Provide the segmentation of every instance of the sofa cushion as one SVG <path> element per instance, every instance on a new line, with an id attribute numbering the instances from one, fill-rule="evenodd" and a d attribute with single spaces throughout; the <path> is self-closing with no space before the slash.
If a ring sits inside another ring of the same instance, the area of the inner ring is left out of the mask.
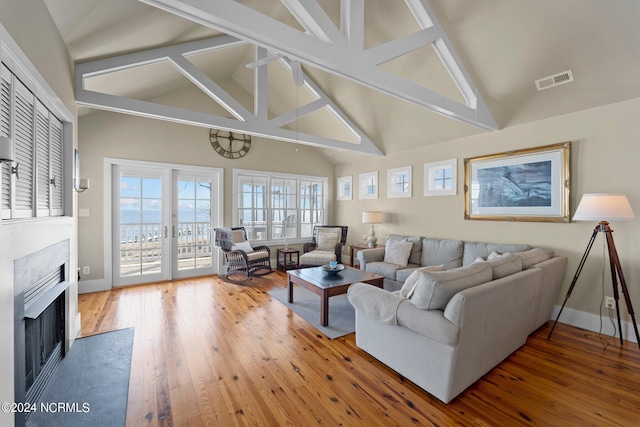
<path id="1" fill-rule="evenodd" d="M 486 261 L 481 261 L 486 263 L 491 267 L 493 280 L 499 279 L 518 272 L 522 271 L 522 260 L 518 255 L 511 253 L 506 253 L 501 255 L 496 252 L 492 252 Z M 483 260 L 479 256 L 478 260 Z"/>
<path id="2" fill-rule="evenodd" d="M 549 259 L 553 256 L 553 251 L 549 249 L 539 248 L 534 248 L 527 251 L 521 252 L 517 254 L 522 260 L 522 266 L 523 270 L 527 269 L 533 265 L 545 261 Z"/>
<path id="3" fill-rule="evenodd" d="M 397 276 L 397 272 L 406 268 L 397 264 L 381 262 L 371 262 L 366 264 L 366 271 L 375 274 L 381 275 L 388 279 L 395 281 L 398 281 Z M 418 265 L 408 264 L 407 267 L 412 268 L 421 267 Z"/>
<path id="4" fill-rule="evenodd" d="M 401 270 L 396 273 L 397 280 L 404 282 L 400 291 L 400 295 L 406 298 L 410 298 L 414 292 L 415 286 L 418 280 L 420 271 L 444 271 L 444 265 L 439 265 L 437 266 L 427 266 L 414 269 L 411 269 L 412 273 L 404 280 L 401 280 L 401 274 L 407 270 Z"/>
<path id="5" fill-rule="evenodd" d="M 501 253 L 511 252 L 512 253 L 521 252 L 530 249 L 529 245 L 517 244 L 503 244 L 479 242 L 464 242 L 464 252 L 462 261 L 462 265 L 468 265 L 475 261 L 476 257 L 481 257 L 485 260 L 494 251 Z"/>
<path id="6" fill-rule="evenodd" d="M 331 251 L 325 251 L 315 250 L 306 253 L 300 256 L 300 264 L 307 266 L 319 266 L 327 264 L 332 261 L 336 261 L 337 259 L 335 252 Z"/>
<path id="7" fill-rule="evenodd" d="M 435 309 L 444 310 L 450 299 L 457 293 L 462 290 L 488 282 L 492 280 L 492 268 L 485 262 L 477 262 L 467 266 L 451 270 L 436 272 L 431 272 L 421 271 L 413 294 L 410 300 L 416 307 L 424 309 Z"/>
<path id="8" fill-rule="evenodd" d="M 397 264 L 406 268 L 408 261 L 413 244 L 411 242 L 389 239 L 386 244 L 385 249 L 384 263 L 390 263 Z"/>
<path id="9" fill-rule="evenodd" d="M 407 236 L 392 234 L 386 235 L 386 243 L 390 240 L 408 241 L 413 244 L 409 258 L 408 263 L 413 264 L 420 264 L 422 247 L 422 236 Z"/>
<path id="10" fill-rule="evenodd" d="M 445 269 L 448 270 L 462 266 L 463 246 L 463 242 L 458 240 L 439 239 L 429 238 L 424 238 L 422 242 L 422 250 L 421 265 L 426 266 L 443 264 Z"/>

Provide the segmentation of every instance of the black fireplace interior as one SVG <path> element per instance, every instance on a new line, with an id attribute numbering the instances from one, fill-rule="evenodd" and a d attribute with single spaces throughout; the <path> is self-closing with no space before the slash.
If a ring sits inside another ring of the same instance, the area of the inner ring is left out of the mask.
<path id="1" fill-rule="evenodd" d="M 36 404 L 41 394 L 65 353 L 66 337 L 66 291 L 69 286 L 69 241 L 63 241 L 18 259 L 14 261 L 14 342 L 15 402 Z M 15 422 L 16 426 L 24 426 L 28 415 L 16 412 Z"/>

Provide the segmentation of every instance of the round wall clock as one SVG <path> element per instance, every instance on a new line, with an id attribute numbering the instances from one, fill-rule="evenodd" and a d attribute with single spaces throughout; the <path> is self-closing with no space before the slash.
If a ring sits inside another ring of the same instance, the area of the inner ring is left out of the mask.
<path id="1" fill-rule="evenodd" d="M 210 142 L 215 151 L 222 156 L 229 159 L 238 159 L 244 156 L 249 152 L 251 145 L 251 136 L 243 134 L 216 129 L 210 129 Z"/>

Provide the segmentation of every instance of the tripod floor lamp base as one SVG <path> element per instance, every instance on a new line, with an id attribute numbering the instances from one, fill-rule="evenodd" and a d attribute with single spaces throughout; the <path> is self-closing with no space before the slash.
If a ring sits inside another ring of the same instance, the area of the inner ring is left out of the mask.
<path id="1" fill-rule="evenodd" d="M 601 231 L 605 237 L 607 246 L 612 278 L 613 294 L 615 300 L 618 328 L 620 335 L 620 342 L 623 346 L 622 326 L 620 314 L 618 283 L 618 279 L 628 312 L 631 318 L 638 346 L 640 349 L 640 336 L 637 325 L 633 308 L 620 262 L 613 238 L 611 229 L 607 221 L 601 221 L 595 228 L 566 295 L 565 299 L 547 338 L 550 339 L 565 306 L 578 280 L 580 274 L 596 238 Z"/>

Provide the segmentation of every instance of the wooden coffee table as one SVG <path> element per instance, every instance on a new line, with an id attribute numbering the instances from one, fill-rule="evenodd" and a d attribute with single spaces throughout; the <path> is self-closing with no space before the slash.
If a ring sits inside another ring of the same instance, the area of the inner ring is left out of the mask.
<path id="1" fill-rule="evenodd" d="M 362 282 L 383 288 L 383 276 L 359 270 L 351 267 L 346 266 L 339 274 L 330 275 L 324 271 L 321 267 L 316 267 L 292 270 L 288 272 L 288 302 L 293 304 L 293 284 L 299 285 L 321 297 L 320 309 L 321 325 L 328 326 L 329 297 L 344 294 L 346 293 L 350 285 L 357 282 Z"/>

